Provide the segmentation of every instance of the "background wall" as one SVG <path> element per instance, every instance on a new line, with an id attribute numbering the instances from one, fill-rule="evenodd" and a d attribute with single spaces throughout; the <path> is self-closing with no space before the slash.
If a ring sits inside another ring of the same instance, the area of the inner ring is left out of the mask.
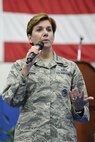
<path id="1" fill-rule="evenodd" d="M 6 77 L 7 77 L 9 72 L 12 65 L 12 63 L 0 63 L 0 91 L 1 93 L 3 89 L 6 82 Z"/>

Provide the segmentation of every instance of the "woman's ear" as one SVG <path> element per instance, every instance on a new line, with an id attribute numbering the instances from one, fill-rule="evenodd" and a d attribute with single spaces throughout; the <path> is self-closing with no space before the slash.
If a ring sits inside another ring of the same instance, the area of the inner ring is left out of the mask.
<path id="1" fill-rule="evenodd" d="M 28 40 L 31 45 L 32 43 L 32 36 L 30 34 L 26 37 L 28 37 Z"/>

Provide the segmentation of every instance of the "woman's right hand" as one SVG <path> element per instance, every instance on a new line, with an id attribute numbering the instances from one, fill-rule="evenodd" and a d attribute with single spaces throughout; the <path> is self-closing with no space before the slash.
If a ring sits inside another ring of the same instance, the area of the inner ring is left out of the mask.
<path id="1" fill-rule="evenodd" d="M 30 62 L 27 64 L 26 62 L 23 66 L 21 72 L 24 76 L 27 76 L 29 73 L 30 68 L 31 68 L 35 61 L 35 60 L 41 51 L 42 50 L 38 50 L 36 46 L 32 46 L 29 50 L 26 55 L 26 61 L 27 63 L 27 59 L 31 53 L 34 53 L 38 55 Z"/>

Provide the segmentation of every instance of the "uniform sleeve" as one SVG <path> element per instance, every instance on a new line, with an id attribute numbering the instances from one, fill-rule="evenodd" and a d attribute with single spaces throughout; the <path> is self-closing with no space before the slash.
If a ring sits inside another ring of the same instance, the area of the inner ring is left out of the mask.
<path id="1" fill-rule="evenodd" d="M 15 62 L 12 66 L 8 76 L 7 79 L 7 81 L 4 89 L 2 93 L 3 99 L 11 106 L 19 106 L 24 104 L 27 97 L 26 93 L 27 83 L 27 77 L 24 77 L 21 73 L 21 65 L 17 62 Z"/>
<path id="2" fill-rule="evenodd" d="M 76 64 L 75 65 L 73 74 L 72 83 L 72 89 L 76 87 L 77 87 L 80 93 L 83 89 L 84 91 L 84 96 L 85 98 L 89 96 L 88 95 L 85 83 L 83 76 L 80 70 Z M 90 117 L 89 112 L 89 103 L 87 103 L 84 107 L 84 111 L 82 116 L 81 116 L 74 111 L 74 107 L 72 105 L 72 112 L 74 120 L 82 122 L 86 122 L 89 121 Z"/>
<path id="3" fill-rule="evenodd" d="M 73 117 L 75 121 L 86 122 L 88 122 L 90 120 L 89 111 L 88 107 L 86 106 L 84 106 L 84 111 L 82 116 L 81 116 L 75 112 L 73 112 Z"/>

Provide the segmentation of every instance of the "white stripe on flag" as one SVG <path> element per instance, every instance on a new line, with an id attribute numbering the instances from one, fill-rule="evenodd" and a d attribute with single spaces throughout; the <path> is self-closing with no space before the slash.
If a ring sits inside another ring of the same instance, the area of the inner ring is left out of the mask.
<path id="1" fill-rule="evenodd" d="M 0 0 L 0 12 L 4 11 L 3 10 L 3 0 Z"/>
<path id="2" fill-rule="evenodd" d="M 4 1 L 0 0 L 0 62 L 3 61 L 4 57 L 4 52 L 3 39 L 4 34 L 3 27 L 3 14 L 2 9 L 3 11 L 3 4 L 2 6 L 3 2 Z"/>
<path id="3" fill-rule="evenodd" d="M 60 44 L 65 44 L 63 43 L 70 44 L 74 43 L 78 44 L 79 42 L 80 36 L 82 36 L 84 38 L 83 43 L 88 44 L 95 44 L 95 14 L 85 14 L 81 15 L 49 15 L 51 16 L 56 20 L 57 24 L 57 31 L 55 37 L 55 43 Z M 27 24 L 28 20 L 34 15 L 29 14 L 25 14 L 9 13 L 4 13 L 4 41 L 8 41 L 27 42 L 26 29 Z M 7 22 L 7 26 L 6 24 Z"/>

